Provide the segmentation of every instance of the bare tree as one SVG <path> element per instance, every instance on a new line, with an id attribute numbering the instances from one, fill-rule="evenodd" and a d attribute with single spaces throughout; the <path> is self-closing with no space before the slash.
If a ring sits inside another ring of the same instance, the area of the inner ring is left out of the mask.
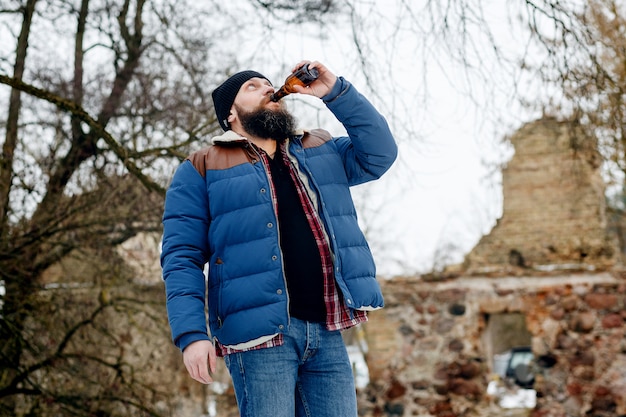
<path id="1" fill-rule="evenodd" d="M 157 415 L 171 412 L 161 404 L 169 398 L 163 388 L 142 373 L 146 364 L 136 358 L 131 362 L 125 340 L 149 329 L 151 336 L 167 340 L 162 294 L 149 291 L 143 296 L 126 294 L 122 289 L 133 281 L 114 248 L 140 232 L 159 232 L 164 190 L 174 165 L 219 127 L 211 111 L 210 92 L 216 81 L 238 64 L 236 56 L 216 41 L 237 35 L 236 10 L 226 10 L 217 2 L 126 0 L 23 0 L 0 6 L 1 43 L 14 45 L 14 49 L 0 48 L 0 99 L 7 97 L 6 119 L 0 122 L 4 137 L 0 159 L 0 282 L 4 289 L 0 317 L 0 413 L 12 415 Z M 301 7 L 284 4 L 266 4 L 250 1 L 247 6 L 304 20 L 319 18 L 333 9 L 331 2 L 307 2 Z M 75 291 L 54 293 L 51 288 L 89 288 L 82 296 Z M 122 323 L 134 324 L 132 336 L 119 330 Z M 63 274 L 55 273 L 55 267 L 72 264 Z"/>

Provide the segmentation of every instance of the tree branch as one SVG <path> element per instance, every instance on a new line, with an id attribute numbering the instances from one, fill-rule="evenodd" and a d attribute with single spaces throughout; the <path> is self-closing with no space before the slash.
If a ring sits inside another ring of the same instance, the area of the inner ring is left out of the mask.
<path id="1" fill-rule="evenodd" d="M 106 130 L 100 123 L 93 118 L 82 108 L 78 106 L 72 101 L 57 96 L 49 92 L 25 83 L 20 80 L 0 74 L 0 84 L 5 84 L 33 96 L 47 101 L 61 109 L 68 112 L 78 118 L 89 126 L 94 132 L 97 137 L 104 139 L 110 150 L 114 152 L 130 173 L 137 177 L 148 190 L 157 192 L 163 195 L 165 194 L 165 189 L 145 175 L 141 171 L 129 158 L 129 151 L 119 144 Z"/>

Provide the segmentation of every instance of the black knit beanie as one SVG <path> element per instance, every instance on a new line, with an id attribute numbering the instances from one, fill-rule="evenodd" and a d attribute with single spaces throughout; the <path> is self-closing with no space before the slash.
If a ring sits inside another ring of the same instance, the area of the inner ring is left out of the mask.
<path id="1" fill-rule="evenodd" d="M 225 81 L 213 91 L 212 96 L 213 99 L 215 112 L 220 125 L 224 131 L 231 130 L 227 120 L 228 117 L 235 98 L 243 84 L 250 79 L 256 77 L 266 79 L 268 78 L 255 71 L 249 70 L 244 70 L 233 75 Z"/>

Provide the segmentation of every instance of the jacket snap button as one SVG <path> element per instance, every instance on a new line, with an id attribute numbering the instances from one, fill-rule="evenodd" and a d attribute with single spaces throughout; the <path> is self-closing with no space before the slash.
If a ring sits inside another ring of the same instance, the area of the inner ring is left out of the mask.
<path id="1" fill-rule="evenodd" d="M 269 228 L 272 228 L 273 226 L 273 225 L 271 222 L 267 224 L 268 229 Z"/>
<path id="2" fill-rule="evenodd" d="M 283 293 L 282 289 L 279 289 L 275 292 L 279 295 L 281 295 Z"/>
<path id="3" fill-rule="evenodd" d="M 352 303 L 351 299 L 347 299 L 347 303 L 349 304 L 353 304 Z"/>
<path id="4" fill-rule="evenodd" d="M 273 255 L 272 258 L 273 261 L 277 260 L 278 257 L 275 255 Z"/>
<path id="5" fill-rule="evenodd" d="M 265 188 L 261 188 L 260 192 L 264 194 L 265 192 L 266 194 L 266 189 Z"/>
<path id="6" fill-rule="evenodd" d="M 278 326 L 280 330 L 283 330 L 284 328 L 284 324 L 283 326 L 282 324 Z"/>

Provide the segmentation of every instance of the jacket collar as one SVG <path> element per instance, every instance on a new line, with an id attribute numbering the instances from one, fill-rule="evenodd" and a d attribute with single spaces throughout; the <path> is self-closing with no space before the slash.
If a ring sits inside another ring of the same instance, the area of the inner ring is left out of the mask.
<path id="1" fill-rule="evenodd" d="M 247 142 L 248 139 L 231 130 L 229 130 L 220 135 L 212 137 L 211 142 L 213 145 L 220 144 L 240 142 Z"/>
<path id="2" fill-rule="evenodd" d="M 221 135 L 215 136 L 211 138 L 211 142 L 213 145 L 224 144 L 233 144 L 239 142 L 247 142 L 248 139 L 240 135 L 232 130 L 228 130 Z M 304 134 L 304 130 L 296 130 L 294 137 L 299 138 Z"/>

